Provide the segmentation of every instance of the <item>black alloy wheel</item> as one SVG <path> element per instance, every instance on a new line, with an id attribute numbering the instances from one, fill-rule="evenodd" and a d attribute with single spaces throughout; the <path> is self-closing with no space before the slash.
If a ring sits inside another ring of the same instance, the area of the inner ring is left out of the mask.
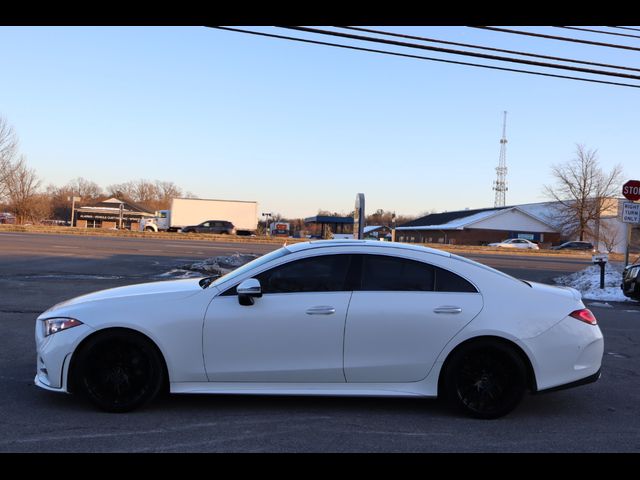
<path id="1" fill-rule="evenodd" d="M 108 331 L 92 339 L 85 345 L 74 363 L 77 367 L 75 383 L 81 393 L 95 405 L 108 412 L 128 412 L 145 404 L 153 399 L 160 391 L 164 382 L 164 364 L 157 349 L 146 338 L 121 330 Z"/>
<path id="2" fill-rule="evenodd" d="M 520 402 L 526 389 L 526 368 L 520 356 L 509 347 L 501 344 L 494 344 L 481 342 L 462 347 L 447 364 L 445 374 L 445 393 L 452 404 L 461 409 L 468 415 L 476 418 L 491 419 L 503 416 L 512 411 Z"/>

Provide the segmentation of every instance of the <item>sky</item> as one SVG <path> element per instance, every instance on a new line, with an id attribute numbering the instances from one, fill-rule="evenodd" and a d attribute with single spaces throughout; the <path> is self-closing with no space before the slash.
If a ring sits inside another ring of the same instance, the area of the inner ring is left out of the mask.
<path id="1" fill-rule="evenodd" d="M 1 27 L 0 32 L 0 113 L 14 128 L 20 139 L 20 151 L 44 183 L 60 186 L 79 176 L 104 186 L 136 179 L 171 181 L 202 198 L 258 201 L 260 212 L 274 212 L 290 218 L 313 216 L 320 209 L 348 213 L 354 208 L 356 193 L 365 193 L 367 213 L 383 208 L 401 215 L 492 207 L 502 128 L 502 112 L 507 110 L 507 205 L 546 201 L 542 186 L 553 183 L 550 166 L 573 159 L 576 143 L 597 149 L 603 170 L 622 164 L 625 179 L 640 178 L 638 155 L 640 89 L 565 80 L 340 49 L 201 27 Z M 640 52 L 581 45 L 461 27 L 412 27 L 371 27 L 452 41 L 637 67 Z M 640 47 L 640 40 L 540 27 L 519 29 Z M 480 63 L 490 62 L 423 51 L 361 43 L 366 47 Z M 341 40 L 267 27 L 246 27 L 258 31 L 331 41 Z M 514 68 L 531 67 L 499 64 Z"/>

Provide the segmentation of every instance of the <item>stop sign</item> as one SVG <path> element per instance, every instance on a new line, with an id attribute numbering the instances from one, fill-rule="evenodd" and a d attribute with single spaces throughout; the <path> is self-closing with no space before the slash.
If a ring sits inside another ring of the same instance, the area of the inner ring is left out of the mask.
<path id="1" fill-rule="evenodd" d="M 640 200 L 640 181 L 636 180 L 631 180 L 627 182 L 623 185 L 622 193 L 624 197 L 632 201 Z"/>

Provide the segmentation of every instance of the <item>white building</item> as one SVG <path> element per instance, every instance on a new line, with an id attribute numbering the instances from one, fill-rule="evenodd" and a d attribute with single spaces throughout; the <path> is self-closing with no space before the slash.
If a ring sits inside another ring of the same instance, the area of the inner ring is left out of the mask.
<path id="1" fill-rule="evenodd" d="M 525 238 L 543 244 L 557 244 L 566 240 L 578 240 L 562 229 L 559 220 L 562 211 L 560 202 L 542 202 L 512 206 L 438 213 L 428 215 L 397 227 L 395 237 L 399 242 L 481 245 L 509 238 Z M 613 198 L 608 201 L 600 217 L 598 251 L 624 253 L 626 248 L 627 228 L 621 217 L 622 205 L 625 199 Z M 640 250 L 640 228 L 636 225 L 633 229 L 632 244 Z M 590 234 L 585 240 L 597 244 L 594 237 L 598 226 L 589 223 Z"/>

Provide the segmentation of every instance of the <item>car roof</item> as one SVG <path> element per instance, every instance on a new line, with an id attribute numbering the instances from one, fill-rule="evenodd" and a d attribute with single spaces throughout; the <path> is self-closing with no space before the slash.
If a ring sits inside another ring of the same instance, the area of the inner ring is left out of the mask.
<path id="1" fill-rule="evenodd" d="M 392 249 L 409 251 L 433 254 L 446 257 L 451 257 L 450 253 L 420 245 L 416 245 L 393 242 L 388 242 L 373 240 L 339 239 L 333 240 L 320 240 L 297 243 L 284 247 L 292 253 L 317 248 L 354 246 L 370 248 L 371 247 L 381 252 Z"/>

